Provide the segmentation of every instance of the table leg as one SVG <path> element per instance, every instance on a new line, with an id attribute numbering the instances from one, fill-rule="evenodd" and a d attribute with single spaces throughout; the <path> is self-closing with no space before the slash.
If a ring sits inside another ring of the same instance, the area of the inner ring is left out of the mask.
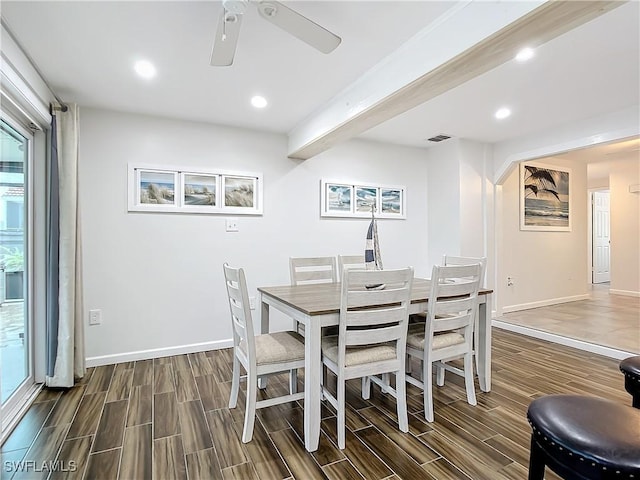
<path id="1" fill-rule="evenodd" d="M 261 320 L 260 333 L 265 334 L 269 333 L 269 305 L 261 300 Z M 263 389 L 267 387 L 267 377 L 258 377 L 258 388 Z"/>
<path id="2" fill-rule="evenodd" d="M 480 389 L 485 392 L 491 391 L 491 337 L 492 333 L 491 328 L 491 295 L 485 295 L 486 302 L 479 304 L 479 326 L 477 352 L 477 357 L 478 373 Z"/>
<path id="3" fill-rule="evenodd" d="M 312 452 L 318 449 L 320 430 L 321 384 L 320 379 L 322 370 L 321 359 L 321 332 L 320 323 L 316 321 L 311 321 L 305 324 L 305 382 L 304 415 L 304 432 L 305 446 L 307 451 Z"/>

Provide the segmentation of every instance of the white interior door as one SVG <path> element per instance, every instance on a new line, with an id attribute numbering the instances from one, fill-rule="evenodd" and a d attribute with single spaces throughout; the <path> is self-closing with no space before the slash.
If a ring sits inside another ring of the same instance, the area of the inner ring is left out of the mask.
<path id="1" fill-rule="evenodd" d="M 610 282 L 610 195 L 608 191 L 593 192 L 592 206 L 593 210 L 593 269 L 592 282 L 597 283 Z"/>

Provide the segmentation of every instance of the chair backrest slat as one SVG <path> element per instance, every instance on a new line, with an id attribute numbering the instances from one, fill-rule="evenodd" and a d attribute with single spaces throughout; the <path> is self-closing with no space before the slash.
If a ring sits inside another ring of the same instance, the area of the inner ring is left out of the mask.
<path id="1" fill-rule="evenodd" d="M 381 303 L 378 305 L 384 305 L 393 304 L 401 301 L 404 297 L 404 288 L 398 288 L 397 285 L 385 285 L 384 289 L 377 291 L 375 296 L 372 296 L 370 291 L 363 285 L 358 285 L 358 290 L 352 290 L 350 293 L 348 308 L 351 309 L 366 306 L 370 306 L 373 298 Z"/>
<path id="2" fill-rule="evenodd" d="M 406 327 L 396 324 L 391 326 L 379 328 L 372 330 L 351 330 L 347 331 L 346 344 L 350 346 L 363 345 L 369 345 L 373 344 L 399 340 L 403 338 L 403 333 L 402 329 Z M 404 337 L 406 339 L 406 331 Z"/>
<path id="3" fill-rule="evenodd" d="M 434 332 L 439 332 L 443 331 L 454 330 L 466 327 L 469 323 L 473 321 L 473 317 L 469 314 L 465 314 L 463 315 L 458 315 L 447 317 L 436 318 L 434 322 L 433 329 Z"/>
<path id="4" fill-rule="evenodd" d="M 290 275 L 291 285 L 296 285 L 318 283 L 337 283 L 336 266 L 336 261 L 335 257 L 290 257 Z"/>
<path id="5" fill-rule="evenodd" d="M 474 299 L 469 296 L 464 297 L 459 297 L 450 299 L 446 298 L 441 298 L 436 303 L 434 310 L 436 316 L 456 314 L 471 309 L 474 303 Z"/>
<path id="6" fill-rule="evenodd" d="M 370 308 L 361 310 L 349 311 L 347 318 L 348 318 L 348 326 L 356 326 L 379 325 L 387 323 L 400 321 L 402 316 L 404 315 L 404 307 L 401 303 L 396 306 L 376 309 Z"/>

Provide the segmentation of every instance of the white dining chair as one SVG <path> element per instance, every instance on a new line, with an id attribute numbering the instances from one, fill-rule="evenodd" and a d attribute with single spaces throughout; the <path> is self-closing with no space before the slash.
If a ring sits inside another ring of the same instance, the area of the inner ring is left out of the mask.
<path id="1" fill-rule="evenodd" d="M 364 254 L 360 255 L 338 255 L 338 281 L 341 281 L 344 269 L 366 269 L 365 258 Z"/>
<path id="2" fill-rule="evenodd" d="M 413 268 L 379 271 L 345 270 L 341 290 L 339 332 L 337 336 L 329 336 L 322 339 L 322 364 L 338 377 L 335 397 L 326 387 L 327 382 L 323 382 L 322 393 L 337 411 L 337 432 L 339 449 L 345 449 L 345 391 L 347 379 L 363 378 L 363 396 L 369 398 L 370 380 L 380 385 L 388 393 L 396 398 L 399 429 L 403 432 L 408 432 L 405 373 L 406 345 L 408 310 L 413 279 Z M 396 373 L 395 389 L 374 375 Z M 365 285 L 384 285 L 383 289 L 367 289 Z"/>
<path id="3" fill-rule="evenodd" d="M 248 296 L 245 274 L 243 268 L 234 268 L 225 263 L 223 267 L 231 314 L 233 338 L 233 367 L 231 393 L 228 408 L 235 408 L 237 404 L 240 377 L 240 364 L 246 371 L 246 380 L 247 386 L 245 415 L 242 442 L 246 443 L 252 440 L 256 409 L 303 399 L 304 393 L 297 393 L 297 369 L 304 367 L 305 357 L 304 338 L 296 332 L 285 331 L 255 336 Z M 257 382 L 259 377 L 289 371 L 290 394 L 257 401 Z"/>
<path id="4" fill-rule="evenodd" d="M 290 277 L 291 285 L 298 285 L 320 283 L 333 283 L 337 282 L 336 265 L 336 258 L 331 256 L 329 257 L 290 257 L 289 261 L 290 265 Z"/>
<path id="5" fill-rule="evenodd" d="M 443 255 L 442 265 L 465 265 L 477 263 L 481 263 L 480 285 L 480 289 L 486 286 L 486 273 L 487 257 L 468 257 L 447 255 Z M 474 353 L 476 369 L 479 369 L 479 360 L 476 354 L 479 338 L 479 316 L 476 314 L 474 328 Z M 441 370 L 438 375 L 444 375 Z"/>
<path id="6" fill-rule="evenodd" d="M 336 265 L 336 261 L 335 257 L 290 257 L 289 261 L 290 269 L 290 282 L 292 286 L 299 285 L 327 283 L 337 283 Z M 293 328 L 304 336 L 304 325 L 300 324 L 294 320 Z"/>
<path id="7" fill-rule="evenodd" d="M 409 357 L 417 357 L 422 363 L 422 379 L 418 379 L 411 374 L 407 374 L 406 381 L 423 389 L 425 419 L 430 422 L 434 421 L 432 386 L 432 372 L 434 363 L 438 368 L 436 381 L 439 386 L 444 385 L 444 371 L 450 371 L 464 377 L 468 404 L 476 405 L 473 369 L 473 330 L 478 308 L 478 292 L 482 265 L 478 264 L 458 266 L 434 266 L 432 272 L 430 294 L 425 322 L 411 324 L 408 329 L 407 342 L 407 353 Z M 463 369 L 455 367 L 445 362 L 463 358 Z"/>
<path id="8" fill-rule="evenodd" d="M 443 256 L 442 265 L 446 266 L 449 265 L 465 265 L 479 263 L 481 264 L 480 284 L 480 288 L 486 287 L 486 273 L 487 257 L 474 257 L 454 256 L 445 254 Z"/>

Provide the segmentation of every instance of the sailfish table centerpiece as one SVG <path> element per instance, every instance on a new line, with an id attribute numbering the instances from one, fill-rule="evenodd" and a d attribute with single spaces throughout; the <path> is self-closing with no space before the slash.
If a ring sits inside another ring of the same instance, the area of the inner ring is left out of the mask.
<path id="1" fill-rule="evenodd" d="M 374 213 L 375 211 L 375 204 L 371 206 L 371 221 L 367 232 L 365 250 L 365 264 L 366 270 L 383 270 L 382 260 L 380 252 L 377 228 L 377 224 Z M 373 285 L 364 285 L 368 289 L 383 289 L 385 285 L 383 284 L 377 284 Z"/>

